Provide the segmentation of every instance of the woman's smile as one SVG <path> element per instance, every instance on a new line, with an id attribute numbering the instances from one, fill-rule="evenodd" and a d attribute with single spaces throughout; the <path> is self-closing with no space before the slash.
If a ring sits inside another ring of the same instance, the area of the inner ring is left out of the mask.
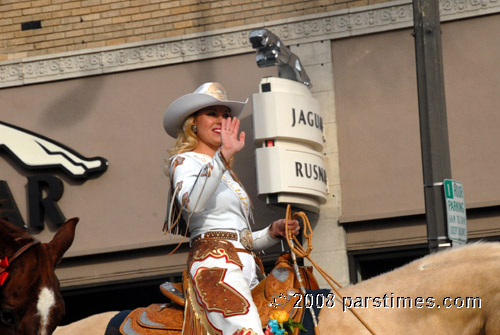
<path id="1" fill-rule="evenodd" d="M 213 155 L 222 143 L 221 139 L 222 119 L 228 119 L 231 115 L 230 110 L 224 106 L 212 106 L 201 110 L 196 113 L 195 119 L 193 124 L 196 125 L 197 130 L 196 134 L 198 141 L 198 145 L 194 151 L 214 156 Z"/>

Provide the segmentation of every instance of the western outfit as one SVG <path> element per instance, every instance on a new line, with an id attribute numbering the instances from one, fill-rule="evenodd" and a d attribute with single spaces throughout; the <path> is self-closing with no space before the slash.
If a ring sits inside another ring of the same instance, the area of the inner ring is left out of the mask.
<path id="1" fill-rule="evenodd" d="M 201 305 L 214 333 L 229 335 L 240 332 L 242 328 L 250 329 L 257 334 L 263 334 L 261 322 L 256 306 L 253 302 L 250 290 L 258 284 L 258 272 L 254 258 L 249 251 L 253 239 L 253 251 L 259 251 L 274 245 L 278 240 L 271 237 L 268 227 L 259 231 L 251 232 L 252 210 L 248 195 L 240 183 L 236 179 L 218 150 L 213 157 L 195 152 L 186 152 L 172 157 L 170 167 L 172 188 L 175 188 L 174 196 L 178 204 L 182 204 L 182 214 L 184 221 L 188 224 L 191 241 L 191 250 L 188 264 L 188 268 L 196 293 L 197 302 Z M 205 280 L 217 278 L 216 282 L 208 286 Z"/>

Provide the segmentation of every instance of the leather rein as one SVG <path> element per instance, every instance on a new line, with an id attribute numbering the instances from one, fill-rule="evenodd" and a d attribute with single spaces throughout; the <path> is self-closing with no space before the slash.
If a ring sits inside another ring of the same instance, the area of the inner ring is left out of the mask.
<path id="1" fill-rule="evenodd" d="M 40 243 L 40 241 L 35 239 L 34 239 L 29 242 L 16 251 L 12 256 L 8 258 L 6 257 L 2 260 L 0 260 L 0 276 L 3 280 L 0 283 L 0 287 L 8 276 L 8 272 L 6 272 L 6 271 L 10 264 L 28 250 L 32 247 Z M 22 239 L 23 238 L 17 238 L 14 240 L 18 241 Z"/>

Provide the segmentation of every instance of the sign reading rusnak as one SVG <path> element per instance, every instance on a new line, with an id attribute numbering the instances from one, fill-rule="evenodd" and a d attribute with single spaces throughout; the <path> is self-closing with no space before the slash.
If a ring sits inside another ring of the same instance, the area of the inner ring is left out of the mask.
<path id="1" fill-rule="evenodd" d="M 87 158 L 68 147 L 53 140 L 25 129 L 0 121 L 0 150 L 9 154 L 24 168 L 38 171 L 59 169 L 74 179 L 81 180 L 87 179 L 89 175 L 106 171 L 108 164 L 107 160 L 101 157 Z M 65 220 L 64 216 L 56 203 L 63 195 L 63 182 L 58 178 L 49 174 L 40 175 L 27 177 L 28 181 L 27 190 L 28 194 L 29 220 L 30 226 L 42 229 L 44 218 L 48 218 L 57 225 L 62 224 Z M 0 217 L 20 226 L 26 227 L 6 181 L 0 180 Z"/>

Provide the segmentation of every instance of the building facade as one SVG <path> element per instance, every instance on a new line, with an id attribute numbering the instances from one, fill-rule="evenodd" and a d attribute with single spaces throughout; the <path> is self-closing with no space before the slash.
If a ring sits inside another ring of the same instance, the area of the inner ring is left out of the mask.
<path id="1" fill-rule="evenodd" d="M 128 296 L 131 304 L 156 298 L 154 294 L 132 298 L 135 293 L 169 278 L 177 278 L 184 268 L 188 247 L 185 242 L 175 254 L 167 255 L 182 239 L 161 233 L 169 184 L 163 168 L 173 141 L 164 132 L 161 121 L 166 107 L 176 97 L 191 92 L 204 81 L 219 81 L 225 86 L 231 99 L 243 100 L 257 92 L 261 77 L 277 76 L 277 68 L 258 68 L 248 37 L 253 29 L 266 28 L 276 34 L 300 59 L 312 82 L 311 94 L 320 102 L 326 141 L 324 151 L 329 196 L 317 215 L 309 213 L 314 232 L 312 257 L 342 284 L 364 279 L 427 253 L 420 145 L 412 9 L 412 1 L 292 1 L 254 1 L 238 0 L 216 1 L 101 1 L 3 1 L 0 7 L 0 121 L 56 141 L 86 157 L 101 157 L 107 161 L 107 169 L 78 179 L 59 168 L 26 168 L 6 149 L 8 143 L 0 143 L 0 181 L 28 228 L 43 241 L 49 240 L 57 227 L 47 218 L 44 229 L 33 230 L 29 184 L 33 177 L 54 178 L 62 182 L 61 197 L 54 202 L 64 217 L 80 217 L 76 239 L 57 271 L 67 298 L 67 309 L 82 296 Z M 492 0 L 440 1 L 445 81 L 453 179 L 461 180 L 465 189 L 470 239 L 496 239 L 500 234 L 498 222 L 500 199 L 498 167 L 498 88 L 499 20 L 500 2 Z M 258 229 L 285 215 L 283 209 L 269 208 L 257 196 L 254 154 L 251 102 L 241 117 L 248 143 L 235 162 L 235 168 L 254 201 Z M 269 266 L 281 250 L 279 246 L 262 256 Z M 50 189 L 39 187 L 46 196 Z"/>

